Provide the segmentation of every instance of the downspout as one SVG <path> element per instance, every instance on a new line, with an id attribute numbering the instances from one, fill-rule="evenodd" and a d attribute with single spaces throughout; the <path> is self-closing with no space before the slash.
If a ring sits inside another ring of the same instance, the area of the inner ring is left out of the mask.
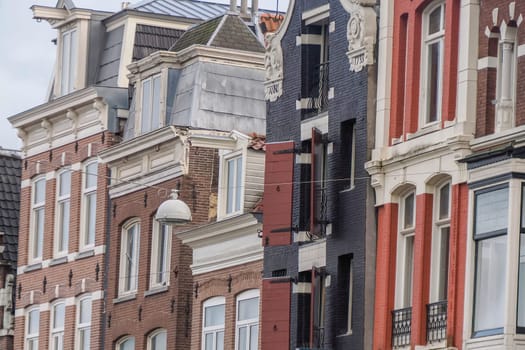
<path id="1" fill-rule="evenodd" d="M 105 349 L 105 341 L 107 318 L 107 305 L 108 301 L 107 298 L 108 294 L 109 264 L 110 249 L 111 235 L 111 211 L 112 203 L 111 199 L 109 195 L 109 191 L 105 191 L 106 193 L 106 199 L 107 207 L 106 211 L 105 244 L 104 265 L 103 288 L 104 297 L 103 298 L 103 311 L 102 315 L 101 324 L 100 349 L 103 350 Z M 111 170 L 108 166 L 107 173 L 107 179 L 111 179 Z"/>

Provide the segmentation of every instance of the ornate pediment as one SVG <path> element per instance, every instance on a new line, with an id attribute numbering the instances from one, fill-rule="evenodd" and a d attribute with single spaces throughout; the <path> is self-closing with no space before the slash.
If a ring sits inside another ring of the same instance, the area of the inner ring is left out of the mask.
<path id="1" fill-rule="evenodd" d="M 283 65 L 283 55 L 279 36 L 273 33 L 266 36 L 265 45 L 266 50 L 265 57 L 265 67 L 266 71 L 265 88 L 265 99 L 273 102 L 282 95 Z"/>

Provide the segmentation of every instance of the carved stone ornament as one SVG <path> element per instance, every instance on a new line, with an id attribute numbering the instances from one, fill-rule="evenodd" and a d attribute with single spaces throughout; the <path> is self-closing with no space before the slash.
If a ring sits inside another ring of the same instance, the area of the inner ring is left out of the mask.
<path id="1" fill-rule="evenodd" d="M 265 55 L 265 67 L 266 71 L 265 88 L 265 99 L 272 102 L 277 100 L 282 94 L 283 66 L 283 55 L 281 47 L 280 38 L 275 34 L 270 34 L 266 36 L 265 45 L 266 52 Z"/>
<path id="2" fill-rule="evenodd" d="M 374 48 L 376 40 L 376 20 L 377 16 L 373 7 L 374 3 L 366 0 L 361 2 L 356 0 L 341 0 L 342 5 L 350 15 L 347 25 L 347 30 L 348 50 L 347 54 L 350 65 L 350 71 L 359 72 L 366 66 L 374 63 Z"/>

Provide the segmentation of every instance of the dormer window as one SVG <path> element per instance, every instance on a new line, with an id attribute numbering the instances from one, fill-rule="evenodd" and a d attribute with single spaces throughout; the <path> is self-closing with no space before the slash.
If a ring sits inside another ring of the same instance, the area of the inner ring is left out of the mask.
<path id="1" fill-rule="evenodd" d="M 241 151 L 235 151 L 221 156 L 220 167 L 219 206 L 219 218 L 228 217 L 242 212 L 243 204 L 243 198 L 242 194 L 244 185 L 243 154 Z"/>
<path id="2" fill-rule="evenodd" d="M 141 134 L 147 133 L 160 127 L 161 126 L 160 109 L 161 74 L 142 80 L 142 98 L 141 121 Z"/>
<path id="3" fill-rule="evenodd" d="M 67 94 L 75 90 L 76 86 L 75 87 L 78 56 L 78 33 L 76 29 L 72 29 L 62 33 L 61 37 L 62 45 L 62 52 L 61 69 L 59 69 L 61 75 L 60 86 L 61 95 Z"/>

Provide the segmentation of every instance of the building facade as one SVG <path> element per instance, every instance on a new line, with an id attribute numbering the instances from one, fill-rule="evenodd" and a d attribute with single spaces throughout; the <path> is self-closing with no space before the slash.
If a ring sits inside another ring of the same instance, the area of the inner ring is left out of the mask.
<path id="1" fill-rule="evenodd" d="M 373 146 L 376 80 L 375 52 L 377 15 L 374 1 L 292 1 L 285 22 L 276 34 L 267 38 L 267 73 L 265 90 L 268 101 L 263 240 L 264 252 L 261 333 L 263 349 L 370 349 L 372 345 L 375 244 L 375 228 L 373 196 L 363 168 Z"/>

